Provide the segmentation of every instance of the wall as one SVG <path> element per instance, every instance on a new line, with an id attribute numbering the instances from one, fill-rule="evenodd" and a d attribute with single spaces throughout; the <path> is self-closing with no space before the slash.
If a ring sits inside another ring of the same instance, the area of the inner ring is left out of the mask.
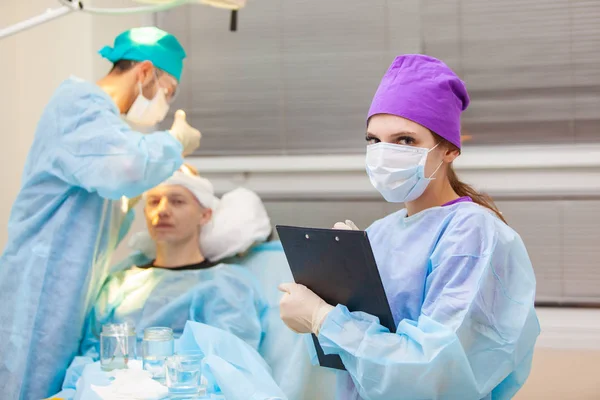
<path id="1" fill-rule="evenodd" d="M 597 371 L 600 360 L 600 351 L 555 349 L 539 348 L 535 354 L 532 374 L 524 387 L 515 398 L 515 400 L 561 400 L 565 399 L 584 400 L 596 400 L 600 398 L 600 382 L 593 371 Z"/>
<path id="2" fill-rule="evenodd" d="M 0 240 L 3 248 L 7 236 L 6 227 L 11 206 L 19 186 L 19 175 L 13 172 L 22 166 L 26 152 L 31 142 L 32 134 L 23 137 L 17 134 L 18 119 L 14 118 L 16 108 L 14 98 L 6 94 L 18 95 L 16 76 L 17 72 L 16 51 L 17 42 L 15 38 L 0 40 L 0 75 L 2 79 L 2 85 L 6 90 L 5 95 L 0 96 L 0 120 L 2 124 L 2 139 L 8 143 L 13 143 L 13 148 L 3 147 L 0 151 L 0 168 L 3 178 L 3 194 L 0 198 Z M 17 8 L 16 2 L 0 2 L 0 26 L 5 26 L 16 20 Z M 4 60 L 16 60 L 7 62 Z"/>
<path id="3" fill-rule="evenodd" d="M 560 400 L 564 399 L 583 400 L 596 400 L 600 398 L 600 382 L 597 378 L 597 372 L 600 361 L 600 310 L 594 309 L 562 309 L 540 308 L 537 313 L 542 327 L 542 333 L 538 341 L 531 374 L 526 384 L 515 398 L 517 400 Z"/>
<path id="4" fill-rule="evenodd" d="M 92 75 L 92 62 L 88 54 L 91 40 L 90 17 L 85 15 L 70 15 L 5 39 L 0 39 L 0 75 L 3 92 L 0 98 L 0 121 L 2 121 L 2 133 L 1 140 L 6 144 L 0 148 L 0 169 L 3 174 L 3 188 L 0 200 L 0 246 L 4 246 L 7 238 L 6 225 L 8 220 L 10 209 L 20 187 L 21 172 L 30 146 L 32 142 L 37 122 L 45 104 L 58 84 L 71 74 L 90 79 Z M 42 13 L 47 8 L 55 7 L 58 3 L 52 0 L 39 0 L 17 1 L 0 1 L 0 26 L 7 26 Z"/>

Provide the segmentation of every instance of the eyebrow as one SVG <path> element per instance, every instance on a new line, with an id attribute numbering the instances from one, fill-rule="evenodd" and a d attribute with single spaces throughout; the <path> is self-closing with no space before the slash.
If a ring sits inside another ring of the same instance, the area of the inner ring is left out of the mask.
<path id="1" fill-rule="evenodd" d="M 148 195 L 147 197 L 147 201 L 156 201 L 160 200 L 165 197 L 170 201 L 173 200 L 182 200 L 187 201 L 187 199 L 184 194 L 178 193 L 168 193 L 170 194 L 160 195 Z"/>
<path id="2" fill-rule="evenodd" d="M 406 135 L 416 136 L 418 135 L 414 132 L 410 131 L 400 131 L 390 135 L 393 137 L 405 136 Z M 367 137 L 371 136 L 373 137 L 377 137 L 377 135 L 369 132 L 367 130 L 366 135 Z"/>
<path id="3" fill-rule="evenodd" d="M 185 194 L 181 193 L 169 193 L 167 196 L 170 198 L 182 199 L 186 200 L 187 198 Z"/>

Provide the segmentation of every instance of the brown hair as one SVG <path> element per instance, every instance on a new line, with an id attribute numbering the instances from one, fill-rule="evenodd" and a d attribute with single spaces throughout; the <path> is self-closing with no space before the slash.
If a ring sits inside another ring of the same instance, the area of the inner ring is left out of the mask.
<path id="1" fill-rule="evenodd" d="M 467 196 L 471 198 L 473 202 L 494 212 L 498 218 L 507 224 L 507 222 L 495 204 L 491 196 L 479 192 L 471 186 L 461 181 L 454 170 L 452 163 L 450 163 L 447 170 L 447 177 L 452 188 L 458 196 L 463 197 Z M 460 151 L 456 146 L 438 135 L 435 135 L 444 146 L 450 149 L 454 149 Z"/>
<path id="2" fill-rule="evenodd" d="M 112 68 L 109 73 L 122 74 L 134 68 L 138 63 L 137 61 L 127 60 L 118 60 L 113 64 Z"/>

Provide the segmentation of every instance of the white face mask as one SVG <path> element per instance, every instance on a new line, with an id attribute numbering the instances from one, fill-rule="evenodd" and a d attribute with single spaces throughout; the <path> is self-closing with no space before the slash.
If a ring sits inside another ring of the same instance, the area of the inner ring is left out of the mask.
<path id="1" fill-rule="evenodd" d="M 428 153 L 437 147 L 439 143 L 431 149 L 386 143 L 379 143 L 367 146 L 366 163 L 366 169 L 372 184 L 388 202 L 400 203 L 413 201 L 421 196 L 434 175 L 444 162 L 442 161 L 430 177 L 426 179 L 424 172 Z"/>
<path id="2" fill-rule="evenodd" d="M 137 132 L 145 134 L 149 134 L 157 131 L 157 126 L 155 125 L 139 125 L 134 123 L 128 119 L 126 113 L 125 115 L 121 115 L 121 117 L 125 123 L 127 123 L 131 129 Z"/>
<path id="3" fill-rule="evenodd" d="M 159 86 L 153 99 L 149 100 L 143 95 L 141 82 L 138 83 L 139 92 L 138 96 L 130 108 L 126 115 L 126 119 L 135 125 L 148 127 L 156 125 L 165 119 L 170 107 L 167 101 L 165 91 Z M 159 80 L 156 77 L 157 85 Z"/>

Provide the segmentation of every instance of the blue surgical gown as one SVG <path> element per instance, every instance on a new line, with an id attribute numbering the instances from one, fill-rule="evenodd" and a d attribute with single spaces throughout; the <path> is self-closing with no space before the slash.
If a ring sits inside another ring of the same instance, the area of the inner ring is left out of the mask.
<path id="1" fill-rule="evenodd" d="M 106 276 L 112 252 L 125 231 L 132 216 L 122 210 L 119 200 L 122 196 L 135 197 L 166 179 L 182 164 L 182 147 L 168 132 L 145 135 L 132 131 L 122 120 L 118 109 L 112 99 L 96 85 L 72 77 L 57 89 L 43 113 L 23 172 L 21 189 L 13 206 L 8 226 L 8 243 L 0 259 L 0 389 L 2 399 L 37 399 L 45 397 L 59 389 L 66 369 L 77 352 L 85 317 Z"/>
<path id="2" fill-rule="evenodd" d="M 404 209 L 374 223 L 367 231 L 397 328 L 392 334 L 372 315 L 351 311 L 339 304 L 326 318 L 318 336 L 325 354 L 339 354 L 348 372 L 339 372 L 338 393 L 340 399 L 412 399 L 450 399 L 454 400 L 511 399 L 529 375 L 534 345 L 540 330 L 534 309 L 535 281 L 533 269 L 523 242 L 517 233 L 487 210 L 473 203 L 459 203 L 451 206 L 431 208 L 409 217 Z"/>
<path id="3" fill-rule="evenodd" d="M 144 329 L 149 327 L 164 326 L 172 328 L 176 337 L 181 335 L 188 320 L 203 323 L 230 332 L 250 345 L 253 349 L 258 350 L 265 330 L 263 317 L 267 309 L 267 304 L 261 292 L 258 281 L 244 268 L 228 264 L 219 264 L 209 268 L 180 270 L 150 267 L 146 268 L 133 266 L 110 274 L 103 287 L 86 322 L 86 334 L 81 346 L 81 354 L 95 358 L 99 352 L 99 334 L 103 324 L 127 322 L 135 326 L 138 337 L 138 344 L 142 343 Z"/>

